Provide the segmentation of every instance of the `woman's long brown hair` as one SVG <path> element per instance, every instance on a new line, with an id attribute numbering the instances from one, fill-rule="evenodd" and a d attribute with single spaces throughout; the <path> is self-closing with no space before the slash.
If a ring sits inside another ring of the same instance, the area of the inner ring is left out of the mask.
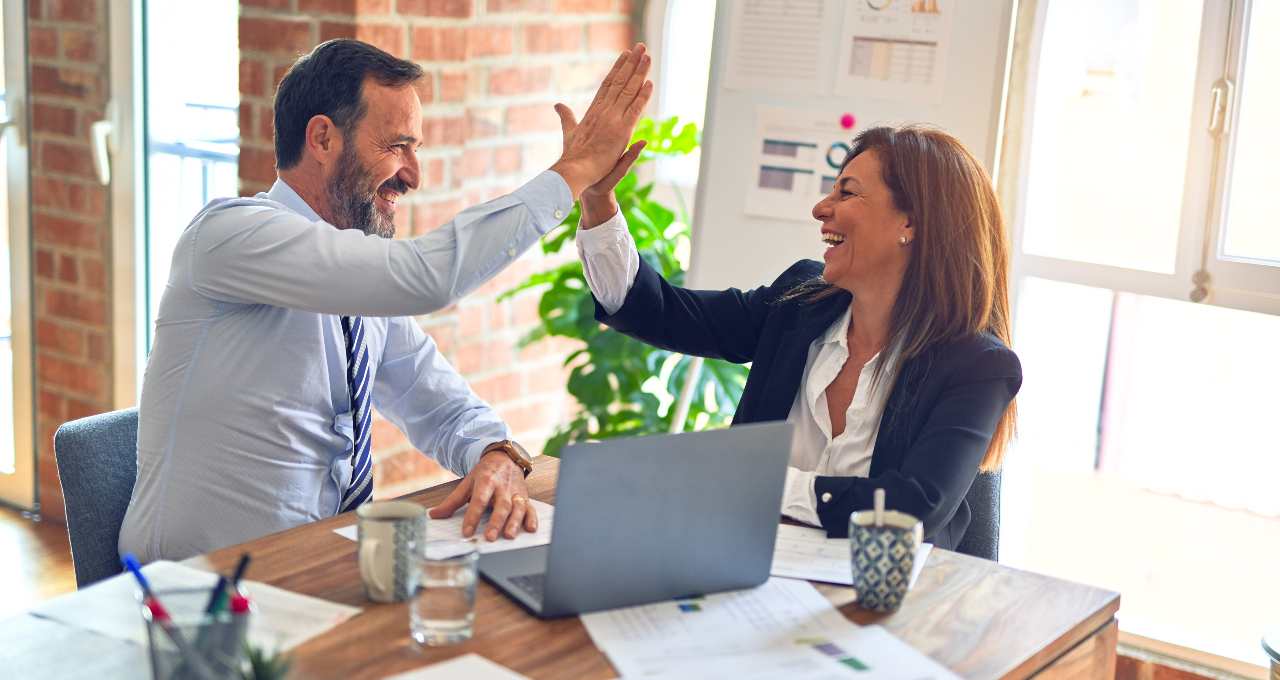
<path id="1" fill-rule="evenodd" d="M 891 314 L 888 347 L 898 343 L 900 362 L 918 356 L 935 345 L 989 332 L 1011 347 L 1011 321 L 1009 293 L 1010 246 L 998 200 L 988 173 L 957 139 L 939 130 L 921 126 L 869 128 L 856 137 L 845 165 L 859 154 L 874 149 L 882 167 L 882 179 L 891 191 L 895 207 L 907 216 L 914 232 L 913 251 Z M 1015 428 L 1017 402 L 1011 402 L 1000 420 L 979 469 L 985 471 L 998 470 Z M 795 292 L 809 298 L 824 297 L 838 290 L 821 281 L 804 284 Z"/>

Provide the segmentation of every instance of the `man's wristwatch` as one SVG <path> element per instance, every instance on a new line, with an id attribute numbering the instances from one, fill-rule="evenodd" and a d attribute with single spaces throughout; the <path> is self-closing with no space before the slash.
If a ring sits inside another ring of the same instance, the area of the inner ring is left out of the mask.
<path id="1" fill-rule="evenodd" d="M 482 457 L 487 454 L 494 451 L 503 451 L 522 471 L 526 478 L 533 470 L 530 454 L 518 443 L 512 440 L 501 440 L 490 444 L 484 449 L 481 455 Z"/>

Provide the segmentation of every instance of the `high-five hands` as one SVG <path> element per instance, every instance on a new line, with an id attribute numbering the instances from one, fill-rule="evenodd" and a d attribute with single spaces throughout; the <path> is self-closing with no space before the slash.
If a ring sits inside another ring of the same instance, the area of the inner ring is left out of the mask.
<path id="1" fill-rule="evenodd" d="M 646 80 L 652 61 L 642 42 L 620 55 L 598 90 L 581 121 L 576 120 L 572 111 L 561 103 L 554 107 L 561 120 L 564 147 L 561 157 L 551 168 L 563 177 L 576 200 L 588 188 L 616 174 L 613 185 L 626 173 L 643 148 L 643 142 L 628 146 L 636 124 L 653 92 L 653 82 Z"/>

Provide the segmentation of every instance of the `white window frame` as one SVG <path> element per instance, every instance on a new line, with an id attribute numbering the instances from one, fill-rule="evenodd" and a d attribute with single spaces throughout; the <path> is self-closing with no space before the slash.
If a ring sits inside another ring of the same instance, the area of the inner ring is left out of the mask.
<path id="1" fill-rule="evenodd" d="M 1026 253 L 1025 248 L 1027 182 L 1022 180 L 1029 165 L 1031 132 L 1034 124 L 1038 63 L 1049 2 L 1063 0 L 1023 0 L 1020 4 L 1015 39 L 1010 96 L 1001 159 L 1000 193 L 1012 229 L 1014 294 L 1026 276 L 1168 298 L 1187 300 L 1280 315 L 1280 267 L 1222 258 L 1220 237 L 1225 210 L 1222 200 L 1237 108 L 1229 97 L 1223 101 L 1224 134 L 1214 136 L 1209 129 L 1215 106 L 1213 88 L 1220 79 L 1235 80 L 1240 69 L 1243 31 L 1252 0 L 1205 1 L 1201 29 L 1182 204 L 1173 274 L 1167 274 Z M 1201 270 L 1208 272 L 1207 299 L 1194 295 Z"/>
<path id="2" fill-rule="evenodd" d="M 6 2 L 3 7 L 5 39 L 4 60 L 7 108 L 14 124 L 1 132 L 11 142 L 7 156 L 10 277 L 13 380 L 13 414 L 14 474 L 0 475 L 0 503 L 28 510 L 38 510 L 37 501 L 33 365 L 31 238 L 29 183 L 30 174 L 29 151 L 26 16 L 27 2 Z"/>

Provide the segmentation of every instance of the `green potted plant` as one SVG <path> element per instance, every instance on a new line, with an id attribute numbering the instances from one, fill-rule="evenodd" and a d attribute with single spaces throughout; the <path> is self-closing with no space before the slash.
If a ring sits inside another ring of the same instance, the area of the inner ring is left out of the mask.
<path id="1" fill-rule="evenodd" d="M 570 422 L 557 428 L 545 446 L 545 454 L 556 455 L 569 442 L 669 432 L 678 397 L 693 360 L 689 357 L 653 347 L 606 328 L 594 320 L 594 305 L 580 262 L 576 259 L 534 274 L 498 298 L 502 301 L 524 290 L 541 290 L 538 326 L 521 340 L 521 347 L 542 341 L 551 336 L 570 338 L 581 343 L 563 362 L 571 368 L 567 388 L 580 407 Z M 682 200 L 674 210 L 652 198 L 654 182 L 641 183 L 636 168 L 659 157 L 686 155 L 698 147 L 698 129 L 691 123 L 681 126 L 676 116 L 659 122 L 647 117 L 639 122 L 632 142 L 643 140 L 647 143 L 636 164 L 615 189 L 616 198 L 643 259 L 674 285 L 683 285 L 689 249 L 689 215 Z M 697 430 L 729 425 L 746 380 L 748 367 L 711 359 L 703 363 L 682 430 Z M 544 254 L 559 253 L 574 240 L 581 211 L 576 206 L 562 223 L 546 235 L 541 245 Z"/>

